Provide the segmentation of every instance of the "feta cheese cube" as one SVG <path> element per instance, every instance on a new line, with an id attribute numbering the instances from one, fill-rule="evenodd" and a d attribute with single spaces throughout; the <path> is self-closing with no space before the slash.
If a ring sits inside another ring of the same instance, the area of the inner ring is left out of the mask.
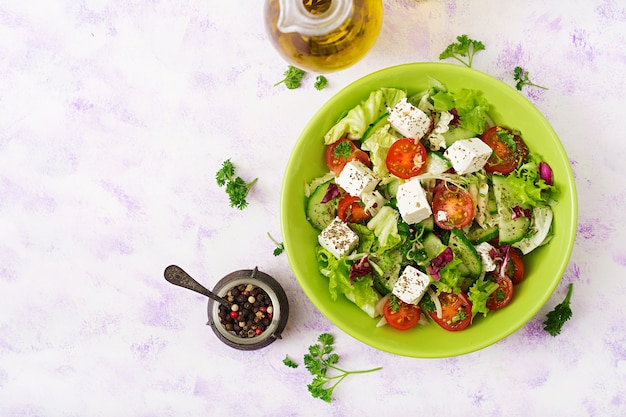
<path id="1" fill-rule="evenodd" d="M 418 140 L 422 138 L 430 128 L 431 124 L 431 120 L 429 116 L 421 110 L 410 103 L 404 98 L 397 103 L 389 112 L 388 121 L 393 128 L 405 137 L 417 139 Z"/>
<path id="2" fill-rule="evenodd" d="M 408 224 L 414 224 L 426 219 L 433 213 L 427 198 L 426 193 L 421 184 L 419 179 L 412 179 L 399 185 L 398 188 L 396 197 L 398 210 L 404 221 Z"/>
<path id="3" fill-rule="evenodd" d="M 436 214 L 436 217 L 437 221 L 442 223 L 447 221 L 448 219 L 448 215 L 446 211 L 442 210 L 438 210 Z"/>
<path id="4" fill-rule="evenodd" d="M 416 304 L 419 302 L 426 291 L 430 283 L 430 277 L 410 265 L 405 267 L 405 268 L 393 287 L 392 293 L 402 301 L 409 304 Z"/>
<path id="5" fill-rule="evenodd" d="M 359 161 L 349 161 L 344 167 L 337 178 L 336 183 L 343 189 L 351 195 L 359 198 L 363 193 L 368 193 L 374 191 L 379 181 L 380 181 L 366 165 Z"/>
<path id="6" fill-rule="evenodd" d="M 349 226 L 338 217 L 336 217 L 318 236 L 318 241 L 321 246 L 333 254 L 338 259 L 348 254 L 354 250 L 358 244 L 359 238 L 355 232 L 351 230 Z"/>
<path id="7" fill-rule="evenodd" d="M 458 174 L 462 175 L 475 172 L 483 168 L 492 153 L 492 149 L 479 138 L 473 138 L 455 141 L 444 153 L 444 156 L 450 160 L 454 169 Z"/>

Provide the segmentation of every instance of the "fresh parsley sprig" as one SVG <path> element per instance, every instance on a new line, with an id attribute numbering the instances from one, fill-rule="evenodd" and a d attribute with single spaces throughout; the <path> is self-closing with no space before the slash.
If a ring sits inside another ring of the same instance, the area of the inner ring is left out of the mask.
<path id="1" fill-rule="evenodd" d="M 283 74 L 285 78 L 273 85 L 278 86 L 283 82 L 288 89 L 295 89 L 299 87 L 306 71 L 291 65 L 289 65 L 287 70 Z"/>
<path id="2" fill-rule="evenodd" d="M 230 202 L 230 206 L 241 210 L 248 206 L 246 198 L 253 185 L 257 182 L 258 178 L 256 178 L 250 182 L 246 182 L 240 177 L 235 175 L 235 168 L 230 159 L 225 160 L 222 165 L 222 167 L 216 172 L 216 182 L 221 187 L 226 187 L 226 193 L 228 194 Z"/>
<path id="3" fill-rule="evenodd" d="M 300 87 L 303 79 L 306 73 L 305 71 L 292 65 L 289 65 L 287 70 L 284 73 L 284 79 L 274 84 L 275 87 L 283 83 L 289 89 L 296 89 Z M 325 88 L 328 83 L 328 79 L 323 75 L 318 75 L 315 80 L 314 86 L 316 90 L 321 90 Z"/>
<path id="4" fill-rule="evenodd" d="M 322 75 L 318 75 L 316 78 L 316 80 L 314 86 L 317 90 L 321 90 L 325 88 L 328 82 L 327 78 L 326 77 Z"/>
<path id="5" fill-rule="evenodd" d="M 219 186 L 222 187 L 228 182 L 232 180 L 234 177 L 235 172 L 235 168 L 229 158 L 228 160 L 224 161 L 221 168 L 217 171 L 216 176 L 216 181 Z"/>
<path id="6" fill-rule="evenodd" d="M 333 352 L 334 337 L 328 333 L 321 333 L 317 339 L 318 343 L 311 345 L 307 354 L 304 355 L 304 365 L 313 377 L 312 382 L 306 386 L 314 398 L 318 398 L 327 402 L 331 402 L 333 392 L 339 383 L 345 379 L 348 375 L 372 372 L 382 369 L 381 367 L 357 371 L 348 371 L 336 366 L 339 360 L 339 356 Z M 331 370 L 338 373 L 332 376 L 328 374 Z"/>
<path id="7" fill-rule="evenodd" d="M 568 287 L 568 291 L 564 300 L 548 313 L 544 322 L 544 330 L 551 334 L 552 336 L 556 336 L 560 333 L 564 323 L 572 317 L 572 312 L 570 304 L 573 288 L 573 283 L 570 283 Z"/>
<path id="8" fill-rule="evenodd" d="M 447 46 L 445 50 L 440 54 L 439 59 L 441 60 L 449 58 L 455 59 L 470 68 L 472 67 L 473 57 L 478 52 L 485 49 L 485 46 L 482 42 L 474 40 L 464 34 L 456 37 L 457 42 L 454 42 Z"/>
<path id="9" fill-rule="evenodd" d="M 291 368 L 297 368 L 298 366 L 299 365 L 292 360 L 291 360 L 287 354 L 283 360 L 283 364 Z"/>
<path id="10" fill-rule="evenodd" d="M 267 235 L 270 239 L 276 246 L 273 252 L 274 256 L 277 256 L 283 253 L 285 249 L 284 244 L 285 243 L 279 242 L 272 237 L 268 231 L 267 234 Z"/>
<path id="11" fill-rule="evenodd" d="M 521 91 L 524 86 L 531 86 L 547 90 L 549 88 L 533 83 L 529 78 L 529 73 L 519 66 L 514 67 L 514 79 L 516 82 L 516 90 Z"/>

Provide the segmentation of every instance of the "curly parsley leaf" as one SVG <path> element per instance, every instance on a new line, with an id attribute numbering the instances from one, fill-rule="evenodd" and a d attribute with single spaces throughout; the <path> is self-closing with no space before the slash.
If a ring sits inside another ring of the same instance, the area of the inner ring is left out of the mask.
<path id="1" fill-rule="evenodd" d="M 571 282 L 568 287 L 568 291 L 564 300 L 548 313 L 544 322 L 544 330 L 551 334 L 552 336 L 556 336 L 560 333 L 564 323 L 572 317 L 572 311 L 570 306 L 570 302 L 573 290 L 573 285 Z"/>
<path id="2" fill-rule="evenodd" d="M 484 43 L 471 39 L 465 34 L 456 37 L 457 42 L 452 43 L 446 47 L 446 49 L 440 54 L 439 59 L 441 60 L 449 58 L 455 59 L 471 69 L 474 56 L 478 52 L 485 49 Z"/>
<path id="3" fill-rule="evenodd" d="M 216 181 L 219 186 L 225 188 L 230 200 L 230 206 L 241 210 L 248 206 L 246 198 L 253 185 L 257 182 L 258 178 L 256 178 L 250 182 L 246 182 L 239 176 L 235 177 L 235 168 L 229 158 L 228 160 L 224 161 L 222 167 L 216 172 Z"/>
<path id="4" fill-rule="evenodd" d="M 228 160 L 224 161 L 222 167 L 217 171 L 216 176 L 216 181 L 220 187 L 224 186 L 228 182 L 232 180 L 234 176 L 235 170 L 234 166 L 229 158 Z"/>
<path id="5" fill-rule="evenodd" d="M 305 71 L 294 66 L 289 65 L 287 70 L 283 74 L 285 78 L 273 85 L 278 86 L 283 82 L 288 89 L 295 89 L 299 87 L 304 76 Z"/>
<path id="6" fill-rule="evenodd" d="M 529 78 L 529 73 L 519 66 L 516 66 L 514 70 L 514 79 L 516 82 L 516 90 L 521 91 L 524 86 L 531 86 L 547 90 L 549 88 L 542 86 L 538 85 L 532 82 Z"/>
<path id="7" fill-rule="evenodd" d="M 304 355 L 304 363 L 306 368 L 313 377 L 312 382 L 306 386 L 308 390 L 314 398 L 318 398 L 329 403 L 332 401 L 332 394 L 337 385 L 349 375 L 376 371 L 382 369 L 381 367 L 358 371 L 348 371 L 336 366 L 339 360 L 339 355 L 333 352 L 334 337 L 328 333 L 323 333 L 319 335 L 316 344 L 309 346 L 308 353 Z M 330 375 L 331 372 L 336 375 Z"/>
<path id="8" fill-rule="evenodd" d="M 293 368 L 297 368 L 298 366 L 299 365 L 292 360 L 291 360 L 287 354 L 283 360 L 283 364 L 288 367 Z"/>
<path id="9" fill-rule="evenodd" d="M 334 148 L 333 152 L 335 157 L 337 158 L 341 158 L 346 159 L 352 154 L 353 150 L 352 146 L 350 141 L 344 140 L 336 145 Z"/>
<path id="10" fill-rule="evenodd" d="M 281 242 L 279 242 L 272 237 L 268 231 L 267 235 L 270 239 L 276 246 L 273 252 L 274 256 L 277 256 L 283 253 L 285 249 L 284 246 L 285 245 Z"/>
<path id="11" fill-rule="evenodd" d="M 230 206 L 241 210 L 248 206 L 246 198 L 251 188 L 256 182 L 259 178 L 255 178 L 252 182 L 247 183 L 240 177 L 238 177 L 234 180 L 229 182 L 226 186 L 226 191 L 229 196 L 230 202 Z"/>
<path id="12" fill-rule="evenodd" d="M 322 75 L 318 75 L 316 78 L 314 86 L 317 90 L 321 90 L 325 88 L 328 82 L 327 78 L 326 77 Z"/>

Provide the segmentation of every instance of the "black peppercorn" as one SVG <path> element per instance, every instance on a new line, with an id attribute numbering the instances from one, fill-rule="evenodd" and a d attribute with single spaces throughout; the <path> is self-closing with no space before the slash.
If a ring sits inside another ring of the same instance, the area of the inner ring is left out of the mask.
<path id="1" fill-rule="evenodd" d="M 219 305 L 218 315 L 222 324 L 227 331 L 232 332 L 238 336 L 244 338 L 250 338 L 258 336 L 267 329 L 271 322 L 271 314 L 273 310 L 271 299 L 263 289 L 250 284 L 241 284 L 230 289 L 228 293 L 233 299 L 237 305 L 237 309 L 231 311 L 226 307 Z"/>

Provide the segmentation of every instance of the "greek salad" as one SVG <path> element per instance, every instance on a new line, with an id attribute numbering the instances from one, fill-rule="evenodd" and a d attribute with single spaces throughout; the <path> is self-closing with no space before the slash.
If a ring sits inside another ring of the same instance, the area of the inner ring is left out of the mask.
<path id="1" fill-rule="evenodd" d="M 485 316 L 510 304 L 518 285 L 524 278 L 524 255 L 549 242 L 552 235 L 553 210 L 558 195 L 550 165 L 524 143 L 522 133 L 506 126 L 497 125 L 489 118 L 490 105 L 479 90 L 466 88 L 451 92 L 441 83 L 432 78 L 427 89 L 413 94 L 398 88 L 382 88 L 371 91 L 368 98 L 346 112 L 324 136 L 327 173 L 307 183 L 306 215 L 310 224 L 319 230 L 316 252 L 320 272 L 327 278 L 332 300 L 344 295 L 372 318 L 379 318 L 378 325 L 389 325 L 400 330 L 407 330 L 430 319 L 447 331 L 466 329 L 480 313 Z"/>

